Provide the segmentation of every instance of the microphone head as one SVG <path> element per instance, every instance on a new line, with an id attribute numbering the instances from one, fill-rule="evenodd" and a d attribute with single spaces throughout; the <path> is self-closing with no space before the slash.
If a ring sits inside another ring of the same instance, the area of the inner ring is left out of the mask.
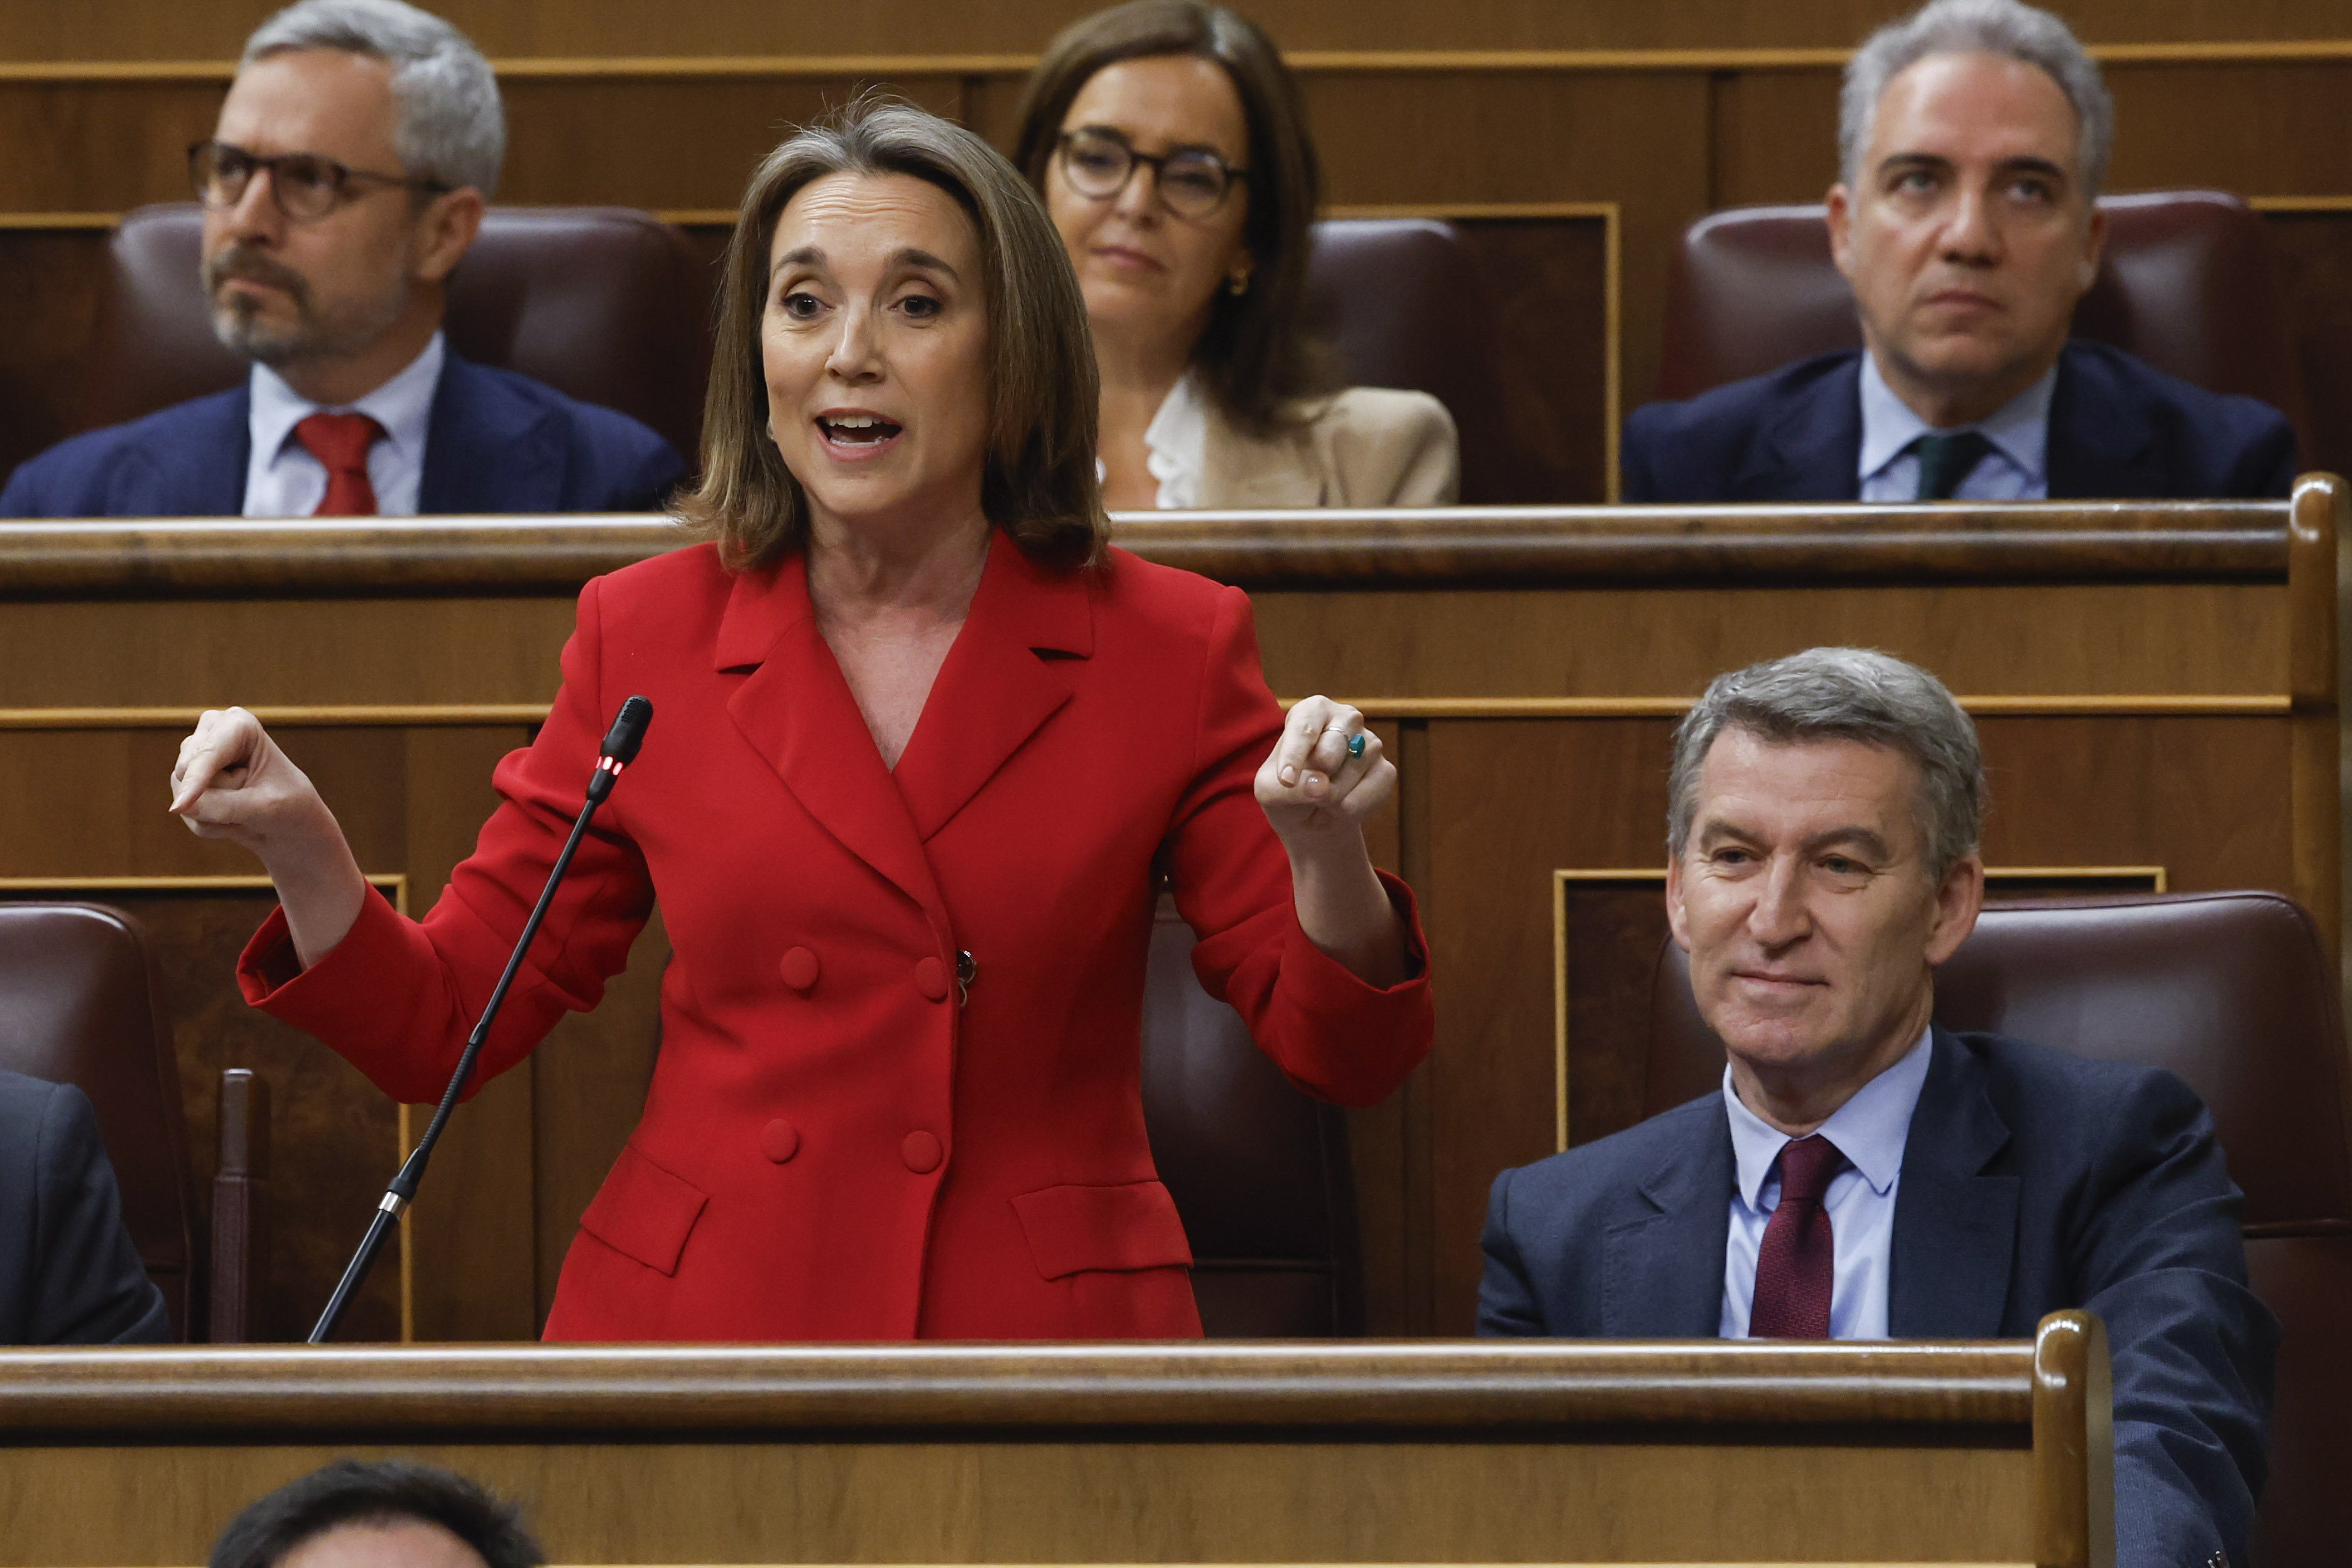
<path id="1" fill-rule="evenodd" d="M 602 745 L 601 756 L 613 759 L 625 765 L 635 760 L 653 717 L 653 708 L 649 700 L 641 695 L 633 695 L 624 702 Z"/>

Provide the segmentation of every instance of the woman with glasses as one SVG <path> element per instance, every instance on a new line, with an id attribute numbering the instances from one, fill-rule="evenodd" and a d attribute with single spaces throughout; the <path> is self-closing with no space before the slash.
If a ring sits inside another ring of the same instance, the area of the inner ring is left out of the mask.
<path id="1" fill-rule="evenodd" d="M 1138 0 L 1075 23 L 1052 42 L 1025 89 L 1014 160 L 1045 199 L 1081 282 L 1101 376 L 1101 458 L 1106 503 L 1112 509 L 1449 505 L 1459 489 L 1454 423 L 1441 403 L 1420 392 L 1335 387 L 1302 322 L 1307 261 L 1319 177 L 1297 89 L 1265 33 L 1233 11 L 1188 0 Z"/>

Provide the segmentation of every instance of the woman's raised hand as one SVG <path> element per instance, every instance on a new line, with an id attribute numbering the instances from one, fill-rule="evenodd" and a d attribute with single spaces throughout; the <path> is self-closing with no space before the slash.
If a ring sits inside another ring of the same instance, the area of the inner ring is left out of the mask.
<path id="1" fill-rule="evenodd" d="M 332 820 L 311 782 L 284 754 L 251 711 L 236 707 L 204 711 L 194 731 L 183 741 L 170 780 L 173 799 L 169 809 L 200 837 L 231 839 L 263 856 L 271 843 L 316 829 L 321 817 Z"/>
<path id="2" fill-rule="evenodd" d="M 1379 738 L 1369 731 L 1360 710 L 1316 695 L 1293 705 L 1276 745 L 1255 776 L 1255 795 L 1276 833 L 1292 853 L 1311 852 L 1318 840 L 1339 837 L 1360 840 L 1363 822 L 1391 798 L 1395 787 L 1396 769 L 1384 756 Z"/>
<path id="3" fill-rule="evenodd" d="M 310 781 L 280 750 L 251 711 L 236 708 L 204 711 L 194 731 L 183 741 L 170 780 L 172 811 L 198 837 L 235 841 L 259 856 L 279 894 L 298 955 L 307 967 L 339 942 L 359 915 L 368 888 L 337 822 Z"/>

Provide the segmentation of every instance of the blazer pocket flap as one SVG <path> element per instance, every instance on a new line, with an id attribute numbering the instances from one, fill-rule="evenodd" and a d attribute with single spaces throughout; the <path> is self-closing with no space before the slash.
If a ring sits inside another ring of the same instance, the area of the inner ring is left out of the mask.
<path id="1" fill-rule="evenodd" d="M 581 1228 L 624 1254 L 667 1276 L 675 1276 L 685 1243 L 708 1202 L 707 1195 L 692 1184 L 650 1161 L 632 1144 L 625 1145 L 596 1196 L 581 1217 Z"/>
<path id="2" fill-rule="evenodd" d="M 1046 1279 L 1058 1279 L 1084 1271 L 1129 1271 L 1168 1267 L 1191 1267 L 1193 1258 L 1181 1217 L 1168 1190 L 1158 1180 L 1109 1185 L 1065 1184 L 1021 1194 L 1012 1199 L 1039 1272 Z"/>

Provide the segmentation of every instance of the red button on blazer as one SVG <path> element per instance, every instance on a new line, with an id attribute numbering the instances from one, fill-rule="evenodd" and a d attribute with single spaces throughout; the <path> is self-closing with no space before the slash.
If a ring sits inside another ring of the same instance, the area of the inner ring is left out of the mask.
<path id="1" fill-rule="evenodd" d="M 643 1118 L 570 1248 L 545 1331 L 551 1340 L 787 1340 L 926 1337 L 1148 1337 L 1198 1334 L 1184 1231 L 1153 1166 L 1140 1108 L 1137 1039 L 1157 877 L 1164 868 L 1200 941 L 1194 965 L 1295 1082 L 1341 1103 L 1368 1104 L 1391 1090 L 1427 1050 L 1432 1025 L 1426 978 L 1376 991 L 1318 952 L 1297 926 L 1286 860 L 1253 795 L 1253 775 L 1279 732 L 1243 593 L 1115 552 L 1102 571 L 1061 576 L 1035 568 L 1002 535 L 898 767 L 887 771 L 812 614 L 801 560 L 731 577 L 707 545 L 680 550 L 588 584 L 563 660 L 563 687 L 538 739 L 495 771 L 502 804 L 421 925 L 372 898 L 349 937 L 301 973 L 274 914 L 240 964 L 248 997 L 332 1045 L 393 1096 L 436 1100 L 577 810 L 600 738 L 623 698 L 644 692 L 657 714 L 646 746 L 584 842 L 485 1049 L 481 1080 L 520 1061 L 565 1010 L 593 1006 L 658 896 L 676 956 L 663 982 L 663 1045 Z M 779 984 L 779 954 L 824 931 L 823 984 L 803 993 Z M 984 976 L 957 1005 L 941 953 L 984 953 Z M 908 1129 L 930 1129 L 943 1163 L 912 1180 Z M 799 1135 L 793 1158 L 775 1164 L 761 1129 L 785 1118 Z M 1389 882 L 1425 970 L 1409 893 Z"/>

